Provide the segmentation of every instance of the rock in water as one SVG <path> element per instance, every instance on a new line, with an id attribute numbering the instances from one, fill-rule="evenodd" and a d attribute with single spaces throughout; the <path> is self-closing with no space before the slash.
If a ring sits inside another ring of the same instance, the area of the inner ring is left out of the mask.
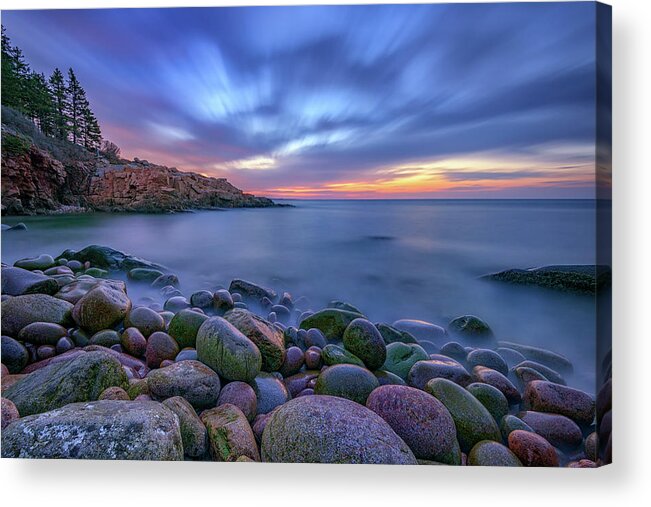
<path id="1" fill-rule="evenodd" d="M 262 362 L 262 356 L 256 345 L 226 320 L 220 317 L 212 317 L 203 323 L 197 334 L 196 347 L 198 360 L 210 367 L 228 381 L 236 381 L 251 382 L 260 373 Z"/>
<path id="2" fill-rule="evenodd" d="M 70 404 L 46 413 L 21 418 L 2 432 L 2 457 L 57 459 L 165 460 L 183 460 L 183 447 L 178 417 L 161 403 L 149 401 L 126 401 L 104 400 Z"/>
<path id="3" fill-rule="evenodd" d="M 420 390 L 406 386 L 394 385 L 385 385 L 374 390 L 369 396 L 366 406 L 382 417 L 407 444 L 417 458 L 431 460 L 452 465 L 461 465 L 461 452 L 457 441 L 455 424 L 450 414 L 443 404 L 434 397 Z"/>
<path id="4" fill-rule="evenodd" d="M 105 329 L 111 328 L 123 320 L 131 309 L 131 302 L 126 293 L 126 287 L 122 283 L 123 290 L 119 290 L 116 286 L 103 283 L 99 283 L 98 285 L 90 290 L 77 301 L 72 311 L 73 318 L 80 327 L 92 333 Z"/>
<path id="5" fill-rule="evenodd" d="M 153 370 L 148 374 L 147 379 L 150 393 L 156 399 L 164 399 L 177 396 L 183 397 L 196 409 L 201 409 L 213 407 L 217 404 L 221 386 L 219 376 L 210 368 L 198 361 L 185 360 L 160 369 Z"/>
<path id="6" fill-rule="evenodd" d="M 263 432 L 261 447 L 262 460 L 266 462 L 307 463 L 407 464 L 417 465 L 416 459 L 407 445 L 380 416 L 363 406 L 349 400 L 330 396 L 301 396 L 286 403 L 272 413 Z"/>
<path id="7" fill-rule="evenodd" d="M 257 285 L 251 282 L 239 279 L 232 280 L 228 289 L 230 293 L 239 293 L 243 298 L 257 302 L 259 302 L 262 298 L 266 297 L 272 301 L 276 299 L 277 295 L 274 290 Z"/>
<path id="8" fill-rule="evenodd" d="M 300 329 L 306 329 L 315 328 L 323 332 L 328 340 L 341 340 L 346 329 L 351 322 L 358 318 L 364 318 L 363 314 L 331 308 L 319 311 L 302 320 L 300 324 Z"/>
<path id="9" fill-rule="evenodd" d="M 2 269 L 2 294 L 8 294 L 14 296 L 38 293 L 52 295 L 56 293 L 59 289 L 56 280 L 45 275 L 33 272 L 17 267 L 8 267 Z"/>
<path id="10" fill-rule="evenodd" d="M 96 245 L 90 245 L 77 252 L 72 250 L 66 250 L 55 259 L 64 258 L 70 260 L 75 260 L 83 263 L 90 262 L 92 266 L 104 269 L 116 271 L 118 270 L 129 271 L 136 268 L 141 268 L 154 269 L 162 271 L 166 271 L 165 267 L 137 257 L 132 256 L 106 246 Z"/>
<path id="11" fill-rule="evenodd" d="M 344 332 L 343 339 L 343 343 L 345 348 L 363 361 L 369 370 L 374 370 L 380 368 L 384 363 L 386 359 L 386 346 L 381 334 L 371 322 L 365 319 L 359 318 L 354 320 L 349 324 Z"/>
<path id="12" fill-rule="evenodd" d="M 230 404 L 225 404 L 203 412 L 200 417 L 207 429 L 211 454 L 215 460 L 231 462 L 235 461 L 243 455 L 254 461 L 260 461 L 260 457 L 254 434 L 245 416 L 239 408 Z"/>
<path id="13" fill-rule="evenodd" d="M 284 337 L 282 331 L 262 318 L 246 310 L 236 308 L 228 312 L 224 315 L 224 319 L 230 323 L 257 346 L 262 356 L 262 370 L 269 372 L 280 370 L 285 358 L 285 350 Z"/>
<path id="14" fill-rule="evenodd" d="M 488 324 L 476 316 L 470 315 L 465 315 L 453 319 L 448 325 L 448 330 L 452 335 L 464 338 L 472 342 L 480 340 L 483 341 L 492 339 L 494 336 L 492 331 Z"/>
<path id="15" fill-rule="evenodd" d="M 441 378 L 436 378 L 428 382 L 425 390 L 434 396 L 445 405 L 454 420 L 457 431 L 457 435 L 462 451 L 468 452 L 479 442 L 483 440 L 501 441 L 501 433 L 493 417 L 483 405 L 470 393 L 464 388 L 449 380 Z"/>
<path id="16" fill-rule="evenodd" d="M 522 285 L 533 285 L 568 292 L 587 294 L 593 294 L 611 285 L 611 267 L 598 265 L 558 265 L 527 269 L 512 269 L 487 275 L 482 278 Z"/>
<path id="17" fill-rule="evenodd" d="M 120 362 L 109 353 L 97 351 L 80 354 L 69 360 L 54 363 L 33 372 L 5 390 L 3 396 L 13 401 L 22 416 L 30 415 L 49 411 L 71 403 L 97 400 L 102 392 L 109 387 L 117 386 L 128 389 L 128 380 Z"/>
<path id="18" fill-rule="evenodd" d="M 67 327 L 72 323 L 71 313 L 74 306 L 66 301 L 44 294 L 29 294 L 9 298 L 2 302 L 1 307 L 1 325 L 3 334 L 11 336 L 18 336 L 19 331 L 30 324 L 36 322 L 51 322 Z"/>

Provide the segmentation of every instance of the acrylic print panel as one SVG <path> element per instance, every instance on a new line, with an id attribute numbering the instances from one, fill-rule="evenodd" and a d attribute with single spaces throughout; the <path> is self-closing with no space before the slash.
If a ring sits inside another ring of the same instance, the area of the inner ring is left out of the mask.
<path id="1" fill-rule="evenodd" d="M 610 175 L 610 6 L 588 2 L 535 3 L 3 11 L 2 52 L 2 457 L 11 458 L 237 461 L 552 467 L 597 467 L 611 462 Z"/>

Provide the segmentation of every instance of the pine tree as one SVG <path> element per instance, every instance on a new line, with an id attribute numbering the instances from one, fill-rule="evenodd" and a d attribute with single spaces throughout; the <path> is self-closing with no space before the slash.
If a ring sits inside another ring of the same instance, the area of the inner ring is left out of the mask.
<path id="1" fill-rule="evenodd" d="M 78 144 L 82 141 L 83 135 L 83 104 L 86 100 L 85 93 L 71 67 L 68 72 L 67 94 L 68 98 L 68 108 L 67 112 L 69 132 L 69 138 L 73 143 Z"/>
<path id="2" fill-rule="evenodd" d="M 27 80 L 27 101 L 25 107 L 27 116 L 30 117 L 45 135 L 51 136 L 54 132 L 53 125 L 53 117 L 54 107 L 45 76 L 32 71 Z"/>
<path id="3" fill-rule="evenodd" d="M 68 134 L 68 121 L 67 112 L 69 107 L 66 87 L 63 74 L 57 67 L 49 79 L 49 88 L 53 103 L 53 122 L 54 136 L 60 139 L 66 139 Z"/>
<path id="4" fill-rule="evenodd" d="M 24 113 L 28 102 L 28 81 L 30 73 L 29 65 L 25 61 L 22 51 L 18 48 L 12 46 L 3 26 L 2 29 L 2 46 L 1 50 L 2 68 L 2 78 L 1 82 L 2 88 L 2 104 L 12 107 Z"/>
<path id="5" fill-rule="evenodd" d="M 90 151 L 95 150 L 99 148 L 102 140 L 101 132 L 99 124 L 94 114 L 90 108 L 88 101 L 84 100 L 82 105 L 83 127 L 83 146 Z"/>

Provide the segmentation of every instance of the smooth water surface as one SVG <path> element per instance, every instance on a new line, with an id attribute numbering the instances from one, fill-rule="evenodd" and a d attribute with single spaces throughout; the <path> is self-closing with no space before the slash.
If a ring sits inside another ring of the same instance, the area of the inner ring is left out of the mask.
<path id="1" fill-rule="evenodd" d="M 80 249 L 90 244 L 103 244 L 165 265 L 180 276 L 183 291 L 188 297 L 195 289 L 227 286 L 232 278 L 242 278 L 310 299 L 315 310 L 334 299 L 349 301 L 362 309 L 371 320 L 390 322 L 402 318 L 422 319 L 444 325 L 459 314 L 476 314 L 488 322 L 499 338 L 550 347 L 571 357 L 578 371 L 570 384 L 594 393 L 595 345 L 595 315 L 594 298 L 478 280 L 481 274 L 511 268 L 524 268 L 550 264 L 595 264 L 595 202 L 584 200 L 416 200 L 412 201 L 292 201 L 293 208 L 246 209 L 162 215 L 106 214 L 3 218 L 3 223 L 25 222 L 30 230 L 2 233 L 2 261 L 6 263 L 42 253 L 57 255 L 67 248 Z"/>

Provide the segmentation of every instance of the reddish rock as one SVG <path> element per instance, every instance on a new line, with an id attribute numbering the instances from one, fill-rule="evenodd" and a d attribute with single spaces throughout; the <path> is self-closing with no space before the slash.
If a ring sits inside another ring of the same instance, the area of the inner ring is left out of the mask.
<path id="1" fill-rule="evenodd" d="M 581 460 L 568 463 L 567 466 L 569 468 L 598 468 L 598 466 L 594 461 L 587 459 L 581 459 Z"/>
<path id="2" fill-rule="evenodd" d="M 565 416 L 558 414 L 551 414 L 533 411 L 519 412 L 518 416 L 538 434 L 544 438 L 555 447 L 565 451 L 576 449 L 582 444 L 583 438 L 581 430 L 575 422 Z"/>
<path id="3" fill-rule="evenodd" d="M 522 430 L 513 430 L 508 437 L 508 447 L 520 460 L 524 466 L 531 467 L 559 467 L 559 462 L 558 456 L 553 446 L 544 438 L 538 434 Z"/>
<path id="4" fill-rule="evenodd" d="M 3 397 L 1 400 L 1 429 L 3 430 L 11 423 L 16 420 L 20 418 L 19 412 L 14 403 L 10 400 Z"/>
<path id="5" fill-rule="evenodd" d="M 522 398 L 520 393 L 516 387 L 512 384 L 510 380 L 501 373 L 493 369 L 482 366 L 475 366 L 472 370 L 473 376 L 477 382 L 482 382 L 490 385 L 501 391 L 507 399 L 510 405 L 521 403 L 520 402 Z"/>
<path id="6" fill-rule="evenodd" d="M 125 390 L 120 387 L 114 386 L 115 387 L 110 387 L 103 391 L 99 396 L 98 400 L 131 400 L 128 394 Z"/>
<path id="7" fill-rule="evenodd" d="M 131 355 L 136 357 L 140 357 L 144 355 L 146 350 L 147 340 L 137 327 L 129 327 L 123 331 L 121 335 L 121 345 L 124 350 Z"/>
<path id="8" fill-rule="evenodd" d="M 536 380 L 527 383 L 524 395 L 524 409 L 542 412 L 555 413 L 567 416 L 579 424 L 585 426 L 589 425 L 593 422 L 595 415 L 595 402 L 590 395 L 582 391 L 568 387 L 544 381 Z"/>
<path id="9" fill-rule="evenodd" d="M 169 335 L 163 332 L 156 332 L 151 335 L 147 341 L 147 345 L 145 355 L 147 366 L 151 368 L 158 368 L 165 359 L 173 360 L 179 352 L 179 347 L 175 340 Z"/>
<path id="10" fill-rule="evenodd" d="M 224 386 L 219 395 L 217 402 L 217 406 L 227 404 L 231 404 L 239 408 L 244 414 L 249 422 L 253 421 L 257 412 L 257 397 L 253 388 L 248 384 L 238 381 L 228 383 Z"/>

